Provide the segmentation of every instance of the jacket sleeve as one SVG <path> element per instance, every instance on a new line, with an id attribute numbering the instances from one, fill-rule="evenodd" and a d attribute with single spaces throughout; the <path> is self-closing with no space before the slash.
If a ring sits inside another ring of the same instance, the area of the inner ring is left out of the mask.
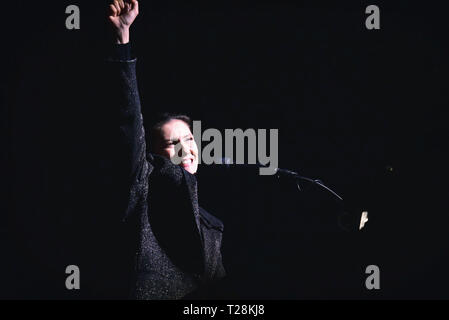
<path id="1" fill-rule="evenodd" d="M 128 60 L 116 60 L 109 58 L 106 62 L 105 78 L 107 93 L 107 97 L 105 100 L 112 116 L 117 135 L 118 136 L 113 138 L 117 141 L 116 152 L 114 152 L 115 161 L 121 165 L 116 168 L 120 171 L 120 174 L 123 184 L 128 189 L 128 201 L 125 219 L 145 194 L 148 174 L 151 170 L 150 165 L 147 160 L 146 151 L 145 135 L 136 75 L 136 59 Z"/>

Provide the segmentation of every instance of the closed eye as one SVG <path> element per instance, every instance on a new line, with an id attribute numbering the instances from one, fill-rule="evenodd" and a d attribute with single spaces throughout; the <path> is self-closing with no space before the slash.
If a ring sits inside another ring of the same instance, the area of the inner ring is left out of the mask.
<path id="1" fill-rule="evenodd" d="M 166 142 L 167 146 L 173 146 L 179 142 L 180 141 L 168 141 Z"/>

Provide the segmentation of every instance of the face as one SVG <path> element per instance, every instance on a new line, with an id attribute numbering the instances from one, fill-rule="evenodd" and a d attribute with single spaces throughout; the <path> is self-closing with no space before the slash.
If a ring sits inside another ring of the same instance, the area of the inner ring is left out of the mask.
<path id="1" fill-rule="evenodd" d="M 198 166 L 198 148 L 193 136 L 187 123 L 181 120 L 172 119 L 162 126 L 159 132 L 159 136 L 155 142 L 154 147 L 154 151 L 155 153 L 170 159 L 181 166 L 187 171 L 192 174 L 196 173 Z"/>

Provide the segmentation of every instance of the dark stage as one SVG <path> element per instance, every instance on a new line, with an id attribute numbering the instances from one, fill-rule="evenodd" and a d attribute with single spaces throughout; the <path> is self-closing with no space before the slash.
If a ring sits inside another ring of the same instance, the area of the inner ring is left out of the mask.
<path id="1" fill-rule="evenodd" d="M 203 129 L 254 128 L 279 129 L 279 167 L 294 170 L 307 177 L 317 178 L 344 197 L 344 208 L 322 189 L 306 183 L 298 190 L 293 179 L 254 175 L 246 171 L 199 166 L 199 204 L 224 221 L 223 259 L 228 275 L 221 285 L 219 297 L 233 299 L 449 299 L 449 237 L 447 129 L 449 94 L 448 74 L 447 9 L 440 1 L 192 1 L 141 2 L 140 15 L 132 27 L 131 46 L 136 58 L 143 117 L 148 122 L 153 112 L 178 111 L 202 121 Z M 116 146 L 111 136 L 111 119 L 102 97 L 106 89 L 101 68 L 109 43 L 105 14 L 108 1 L 74 1 L 45 2 L 15 1 L 14 8 L 4 10 L 1 89 L 2 165 L 0 299 L 114 299 L 124 285 L 119 278 L 121 241 L 120 225 L 108 217 L 117 215 L 116 198 L 121 191 L 114 183 L 114 166 L 108 161 Z M 81 290 L 67 290 L 65 267 L 77 264 L 81 273 Z M 381 30 L 367 30 L 365 8 L 372 3 L 380 8 Z M 67 30 L 65 8 L 71 4 L 80 6 L 80 30 Z M 367 290 L 365 269 L 372 264 L 380 268 L 380 289 Z M 339 227 L 339 217 L 346 211 L 352 224 L 348 232 Z M 358 231 L 358 218 L 362 211 L 369 212 L 369 222 Z"/>

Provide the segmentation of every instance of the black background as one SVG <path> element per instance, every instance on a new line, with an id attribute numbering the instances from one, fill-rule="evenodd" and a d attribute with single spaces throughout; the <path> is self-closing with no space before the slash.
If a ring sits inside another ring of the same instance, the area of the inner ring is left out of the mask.
<path id="1" fill-rule="evenodd" d="M 202 120 L 203 128 L 279 128 L 279 167 L 297 170 L 306 176 L 319 178 L 344 196 L 347 212 L 356 215 L 367 209 L 370 220 L 363 231 L 342 232 L 336 223 L 340 210 L 328 195 L 311 186 L 299 193 L 291 181 L 218 172 L 208 168 L 199 168 L 200 204 L 225 222 L 224 257 L 229 276 L 224 286 L 225 298 L 360 298 L 365 299 L 448 298 L 448 218 L 446 134 L 448 96 L 447 27 L 444 6 L 438 1 L 347 1 L 343 3 L 318 1 L 195 1 L 187 3 L 180 1 L 148 2 L 140 0 L 141 13 L 132 28 L 132 48 L 138 59 L 138 76 L 144 116 L 148 121 L 152 113 L 167 110 L 188 113 L 194 120 Z M 60 1 L 56 4 L 18 1 L 3 10 L 2 73 L 2 151 L 1 254 L 0 298 L 105 298 L 118 286 L 113 267 L 94 264 L 104 255 L 114 255 L 119 236 L 105 218 L 113 211 L 114 187 L 107 154 L 115 145 L 108 138 L 108 107 L 101 104 L 104 89 L 98 66 L 104 58 L 108 41 L 104 15 L 108 1 Z M 81 268 L 81 291 L 65 290 L 65 267 L 73 263 Z M 381 9 L 381 30 L 370 31 L 365 28 L 365 8 L 374 3 Z M 76 3 L 81 9 L 81 30 L 65 29 L 65 7 Z M 379 265 L 381 272 L 381 290 L 365 289 L 366 265 Z"/>

